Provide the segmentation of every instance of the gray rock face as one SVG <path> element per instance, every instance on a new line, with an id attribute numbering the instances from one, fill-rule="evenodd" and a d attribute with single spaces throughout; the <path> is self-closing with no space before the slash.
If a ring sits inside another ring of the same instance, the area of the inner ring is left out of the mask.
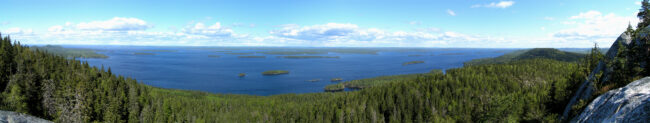
<path id="1" fill-rule="evenodd" d="M 588 77 L 581 85 L 578 90 L 568 103 L 563 113 L 559 119 L 566 121 L 572 106 L 575 105 L 578 100 L 583 99 L 589 99 L 595 89 L 593 87 L 593 81 L 597 79 L 603 81 L 607 81 L 609 78 L 609 73 L 614 70 L 610 68 L 606 68 L 606 65 L 604 61 L 600 61 L 597 66 L 588 76 Z M 619 42 L 622 43 L 625 48 L 632 42 L 631 36 L 626 33 L 622 33 L 612 45 L 605 55 L 605 60 L 610 60 L 615 58 L 619 48 Z M 603 73 L 604 75 L 600 78 L 596 78 L 596 74 Z"/>
<path id="2" fill-rule="evenodd" d="M 596 122 L 650 122 L 650 77 L 646 77 L 635 81 L 631 83 L 624 87 L 618 89 L 612 90 L 598 97 L 586 107 L 582 113 L 579 116 L 572 120 L 572 122 L 589 122 L 587 123 Z"/>
<path id="3" fill-rule="evenodd" d="M 36 117 L 24 114 L 14 112 L 6 111 L 0 111 L 0 123 L 53 123 L 50 121 L 46 120 Z"/>

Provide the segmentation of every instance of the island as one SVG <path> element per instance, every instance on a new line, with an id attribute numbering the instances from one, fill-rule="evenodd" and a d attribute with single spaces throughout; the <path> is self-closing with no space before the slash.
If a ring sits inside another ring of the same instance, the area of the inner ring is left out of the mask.
<path id="1" fill-rule="evenodd" d="M 325 92 L 339 92 L 344 91 L 345 87 L 345 85 L 340 83 L 341 84 L 337 84 L 330 86 L 328 86 L 324 87 Z"/>
<path id="2" fill-rule="evenodd" d="M 308 80 L 306 81 L 313 82 L 317 82 L 322 80 L 320 79 L 310 79 L 312 80 Z"/>
<path id="3" fill-rule="evenodd" d="M 305 59 L 320 58 L 335 58 L 337 59 L 341 57 L 338 56 L 277 56 L 280 58 L 295 59 Z"/>
<path id="4" fill-rule="evenodd" d="M 265 52 L 257 52 L 259 53 L 271 55 L 310 55 L 323 54 L 327 54 L 327 52 L 317 51 L 267 51 Z"/>
<path id="5" fill-rule="evenodd" d="M 415 64 L 420 64 L 425 62 L 423 61 L 409 61 L 411 62 L 406 62 L 402 64 L 403 66 Z"/>
<path id="6" fill-rule="evenodd" d="M 239 73 L 238 77 L 239 75 L 239 77 L 243 77 L 247 75 L 244 73 Z"/>
<path id="7" fill-rule="evenodd" d="M 266 56 L 238 56 L 238 58 L 266 58 Z"/>
<path id="8" fill-rule="evenodd" d="M 343 80 L 342 78 L 333 78 L 332 77 L 331 82 L 339 82 Z"/>
<path id="9" fill-rule="evenodd" d="M 132 54 L 136 55 L 157 55 L 154 53 L 149 53 L 148 53 L 137 52 Z"/>
<path id="10" fill-rule="evenodd" d="M 408 57 L 418 57 L 423 55 L 408 55 Z"/>
<path id="11" fill-rule="evenodd" d="M 237 55 L 249 55 L 254 53 L 225 53 L 223 54 Z"/>
<path id="12" fill-rule="evenodd" d="M 289 74 L 289 71 L 283 70 L 268 70 L 270 71 L 265 71 L 261 73 L 264 75 L 276 75 Z"/>
<path id="13" fill-rule="evenodd" d="M 221 56 L 217 55 L 208 55 L 208 57 L 215 58 L 219 58 Z"/>
<path id="14" fill-rule="evenodd" d="M 142 50 L 140 51 L 154 52 L 177 52 L 177 50 Z"/>

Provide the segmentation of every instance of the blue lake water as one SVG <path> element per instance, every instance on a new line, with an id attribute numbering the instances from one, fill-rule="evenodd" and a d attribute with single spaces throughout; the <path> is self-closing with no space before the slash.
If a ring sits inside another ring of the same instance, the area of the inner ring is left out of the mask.
<path id="1" fill-rule="evenodd" d="M 446 69 L 462 67 L 464 62 L 474 59 L 499 56 L 517 49 L 458 49 L 436 48 L 357 48 L 353 50 L 368 51 L 377 51 L 376 54 L 368 54 L 337 52 L 328 52 L 339 50 L 335 48 L 307 48 L 277 47 L 273 48 L 255 47 L 161 47 L 139 46 L 63 46 L 70 48 L 84 48 L 93 49 L 110 57 L 106 59 L 79 59 L 97 67 L 103 66 L 111 68 L 113 73 L 134 78 L 146 84 L 157 87 L 190 90 L 195 90 L 218 93 L 265 95 L 292 93 L 302 93 L 323 92 L 324 86 L 335 83 L 329 80 L 333 78 L 342 78 L 346 80 L 352 80 L 389 75 L 425 73 L 435 69 Z M 271 55 L 260 53 L 270 51 L 297 51 L 311 50 L 325 51 L 325 54 L 316 54 L 320 56 L 338 56 L 341 58 L 289 59 L 276 57 L 285 55 Z M 262 72 L 268 70 L 288 70 L 289 74 L 270 76 L 263 76 Z M 237 58 L 242 55 L 225 54 L 229 52 L 236 53 L 255 53 L 249 55 L 266 56 L 266 58 Z M 410 61 L 425 61 L 421 64 L 401 65 Z M 137 55 L 133 53 L 153 53 L 156 55 Z M 238 73 L 246 73 L 246 77 L 239 77 Z M 150 50 L 172 50 L 172 52 L 154 51 Z M 208 55 L 219 55 L 219 58 L 208 57 Z M 310 82 L 306 80 L 321 79 L 317 82 Z M 344 50 L 351 48 L 339 48 Z"/>

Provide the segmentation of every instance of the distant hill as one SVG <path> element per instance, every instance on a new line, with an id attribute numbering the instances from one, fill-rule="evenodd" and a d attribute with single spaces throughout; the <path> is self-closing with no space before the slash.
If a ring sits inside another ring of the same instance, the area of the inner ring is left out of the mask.
<path id="1" fill-rule="evenodd" d="M 69 48 L 65 48 L 61 46 L 55 45 L 47 45 L 43 46 L 37 46 L 31 47 L 31 49 L 45 51 L 52 54 L 65 57 L 68 58 L 107 58 L 108 56 L 101 54 L 96 53 L 94 50 L 89 49 Z"/>
<path id="2" fill-rule="evenodd" d="M 520 50 L 516 51 L 497 57 L 493 58 L 475 59 L 464 63 L 465 66 L 472 65 L 494 64 L 498 64 L 505 63 L 517 60 L 532 59 L 538 58 L 551 59 L 560 61 L 573 62 L 577 61 L 585 57 L 585 54 L 572 52 L 561 51 L 557 49 L 551 48 L 533 48 L 535 49 Z"/>

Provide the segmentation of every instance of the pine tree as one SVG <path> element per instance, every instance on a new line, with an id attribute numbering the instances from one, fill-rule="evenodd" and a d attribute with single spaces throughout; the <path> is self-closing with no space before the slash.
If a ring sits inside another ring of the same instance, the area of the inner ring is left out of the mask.
<path id="1" fill-rule="evenodd" d="M 648 25 L 649 23 L 650 25 L 650 2 L 649 4 L 648 0 L 643 0 L 641 4 L 642 4 L 642 6 L 637 15 L 637 16 L 640 20 L 639 24 L 637 25 L 637 29 L 642 29 Z"/>

